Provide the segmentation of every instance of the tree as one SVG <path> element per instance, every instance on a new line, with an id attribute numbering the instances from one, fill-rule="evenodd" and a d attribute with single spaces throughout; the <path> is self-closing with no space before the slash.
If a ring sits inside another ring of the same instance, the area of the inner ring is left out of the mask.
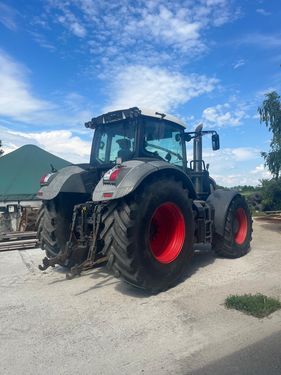
<path id="1" fill-rule="evenodd" d="M 281 210 L 281 178 L 278 179 L 280 180 L 263 180 L 261 181 L 262 185 L 262 204 L 264 208 L 265 211 L 277 210 Z"/>
<path id="2" fill-rule="evenodd" d="M 266 126 L 272 133 L 272 139 L 270 145 L 270 150 L 268 153 L 264 152 L 261 153 L 265 161 L 265 164 L 268 168 L 277 181 L 281 173 L 281 105 L 280 96 L 274 91 L 269 93 L 265 94 L 266 98 L 258 109 L 258 112 L 260 116 L 260 123 L 264 122 Z"/>
<path id="3" fill-rule="evenodd" d="M 1 147 L 2 147 L 2 142 L 0 139 L 0 157 L 4 152 Z"/>

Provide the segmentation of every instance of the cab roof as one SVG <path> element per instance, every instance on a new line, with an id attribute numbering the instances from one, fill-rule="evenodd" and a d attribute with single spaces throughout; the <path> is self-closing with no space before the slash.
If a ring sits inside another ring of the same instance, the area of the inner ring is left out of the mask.
<path id="1" fill-rule="evenodd" d="M 185 128 L 186 128 L 185 124 L 179 119 L 171 115 L 144 108 L 133 107 L 128 109 L 123 109 L 110 112 L 91 119 L 91 121 L 85 123 L 85 127 L 94 129 L 97 125 L 104 124 L 113 123 L 113 122 L 128 118 L 138 117 L 142 115 L 145 116 L 153 117 L 158 119 L 162 119 L 173 122 Z"/>
<path id="2" fill-rule="evenodd" d="M 183 121 L 176 117 L 172 115 L 158 112 L 152 109 L 140 108 L 142 116 L 143 115 L 158 118 L 162 118 L 166 120 L 171 121 L 185 128 L 186 128 L 186 126 L 183 122 Z"/>

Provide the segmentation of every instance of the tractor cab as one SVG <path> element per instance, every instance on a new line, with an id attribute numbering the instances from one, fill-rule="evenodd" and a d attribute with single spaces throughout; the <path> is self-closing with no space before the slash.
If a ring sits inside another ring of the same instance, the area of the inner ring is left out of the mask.
<path id="1" fill-rule="evenodd" d="M 215 182 L 209 177 L 209 173 L 202 158 L 202 136 L 206 134 L 211 134 L 213 150 L 219 149 L 219 135 L 214 131 L 202 131 L 203 126 L 199 125 L 194 132 L 185 132 L 185 125 L 178 119 L 172 116 L 162 113 L 144 110 L 143 111 L 136 107 L 128 109 L 111 112 L 92 119 L 92 120 L 84 125 L 95 130 L 90 162 L 91 165 L 105 170 L 111 169 L 114 165 L 131 160 L 160 160 L 173 165 L 183 170 L 190 178 L 194 184 L 196 192 L 199 198 L 205 200 L 215 186 Z M 193 140 L 193 159 L 187 165 L 186 148 L 186 143 Z"/>
<path id="2" fill-rule="evenodd" d="M 161 113 L 155 112 L 144 111 L 137 108 L 132 108 L 127 110 L 112 112 L 98 117 L 85 124 L 88 127 L 95 129 L 90 162 L 94 166 L 103 166 L 107 168 L 119 162 L 123 162 L 134 159 L 158 159 L 182 168 L 186 159 L 184 143 L 184 125 L 179 120 Z"/>

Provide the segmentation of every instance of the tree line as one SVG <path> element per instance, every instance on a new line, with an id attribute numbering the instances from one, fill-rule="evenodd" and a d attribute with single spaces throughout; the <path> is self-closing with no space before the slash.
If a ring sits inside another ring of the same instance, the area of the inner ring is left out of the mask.
<path id="1" fill-rule="evenodd" d="M 273 177 L 272 179 L 264 179 L 260 181 L 260 185 L 256 187 L 246 185 L 233 187 L 245 195 L 248 202 L 253 211 L 277 211 L 281 210 L 281 102 L 279 94 L 275 91 L 272 92 L 265 94 L 265 98 L 258 110 L 261 124 L 265 124 L 271 134 L 271 138 L 270 147 L 268 152 L 261 152 L 261 156 L 263 157 L 265 166 L 271 173 Z"/>

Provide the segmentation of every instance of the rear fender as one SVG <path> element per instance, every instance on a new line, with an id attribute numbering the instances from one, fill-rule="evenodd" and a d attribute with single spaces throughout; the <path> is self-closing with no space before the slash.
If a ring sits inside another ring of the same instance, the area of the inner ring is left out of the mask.
<path id="1" fill-rule="evenodd" d="M 218 189 L 208 196 L 207 203 L 214 208 L 214 219 L 215 233 L 220 234 L 218 235 L 224 236 L 224 233 L 226 217 L 228 209 L 232 201 L 236 196 L 241 195 L 236 191 L 232 190 L 228 190 Z"/>
<path id="2" fill-rule="evenodd" d="M 132 160 L 123 163 L 120 167 L 121 170 L 115 182 L 113 183 L 105 182 L 103 177 L 99 182 L 94 190 L 92 198 L 94 202 L 109 201 L 107 200 L 119 199 L 128 195 L 138 188 L 144 181 L 146 179 L 153 175 L 159 174 L 162 172 L 169 175 L 173 175 L 182 180 L 183 184 L 188 190 L 191 198 L 196 199 L 196 194 L 192 183 L 188 176 L 179 168 L 164 161 L 154 161 Z M 117 165 L 114 170 L 118 168 Z"/>
<path id="3" fill-rule="evenodd" d="M 95 171 L 89 171 L 82 168 L 78 166 L 69 166 L 62 169 L 50 177 L 48 185 L 41 187 L 37 194 L 37 198 L 44 200 L 49 200 L 53 199 L 60 193 L 64 193 L 68 192 L 73 193 L 87 194 L 91 194 L 95 184 L 97 183 L 97 179 Z"/>

